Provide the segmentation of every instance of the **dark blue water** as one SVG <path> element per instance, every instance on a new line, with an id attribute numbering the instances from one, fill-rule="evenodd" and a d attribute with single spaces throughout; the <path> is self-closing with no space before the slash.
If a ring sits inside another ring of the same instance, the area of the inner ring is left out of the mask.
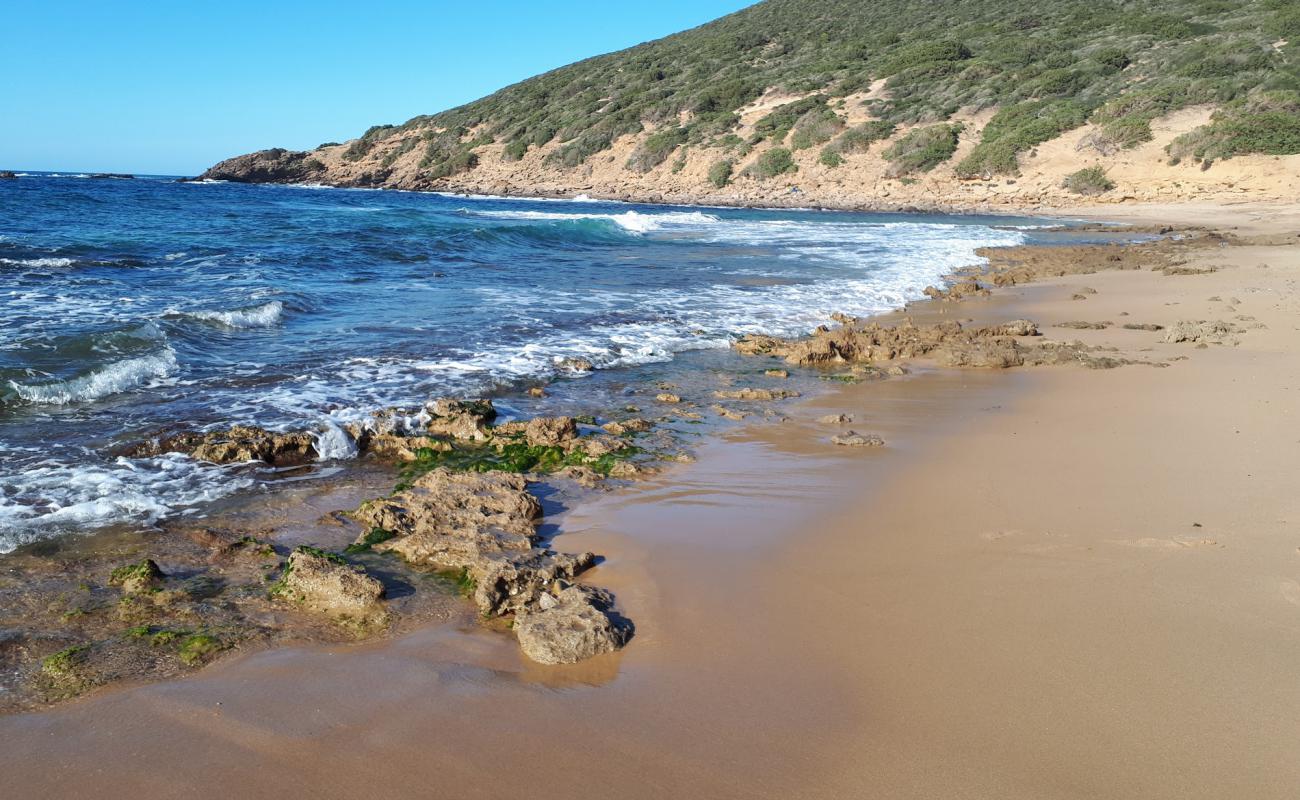
<path id="1" fill-rule="evenodd" d="M 584 357 L 605 371 L 667 363 L 682 353 L 724 347 L 744 332 L 804 333 L 837 311 L 861 315 L 897 307 L 954 268 L 976 263 L 975 247 L 1022 242 L 1037 220 L 682 208 L 573 201 L 529 201 L 393 192 L 28 175 L 0 186 L 0 551 L 38 535 L 126 521 L 149 522 L 246 486 L 252 478 L 179 457 L 139 460 L 113 458 L 112 447 L 169 426 L 244 423 L 331 429 L 386 405 L 419 403 L 434 395 L 508 391 L 549 377 L 565 357 Z"/>

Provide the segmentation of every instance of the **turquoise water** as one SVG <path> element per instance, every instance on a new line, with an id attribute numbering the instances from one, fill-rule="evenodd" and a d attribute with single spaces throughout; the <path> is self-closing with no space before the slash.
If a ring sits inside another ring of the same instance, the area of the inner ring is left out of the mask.
<path id="1" fill-rule="evenodd" d="M 116 457 L 113 448 L 170 427 L 250 422 L 275 427 L 313 427 L 325 433 L 326 458 L 350 455 L 328 432 L 386 405 L 419 403 L 435 395 L 493 394 L 504 398 L 556 375 L 561 358 L 588 358 L 601 372 L 589 385 L 610 388 L 610 375 L 669 378 L 692 359 L 723 352 L 733 337 L 748 332 L 803 334 L 837 311 L 861 315 L 896 308 L 955 268 L 977 263 L 976 247 L 1021 243 L 1042 221 L 1026 219 L 667 207 L 581 201 L 539 201 L 304 187 L 180 183 L 170 179 L 106 180 L 75 176 L 25 175 L 0 187 L 0 551 L 40 536 L 116 523 L 147 524 L 176 513 L 199 513 L 213 499 L 257 485 L 257 474 L 196 463 L 180 456 L 135 460 Z"/>

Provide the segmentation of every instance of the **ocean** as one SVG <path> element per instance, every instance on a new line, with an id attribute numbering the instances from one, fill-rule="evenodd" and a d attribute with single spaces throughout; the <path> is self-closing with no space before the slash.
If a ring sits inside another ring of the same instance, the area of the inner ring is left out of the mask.
<path id="1" fill-rule="evenodd" d="M 976 248 L 1045 239 L 1042 219 L 653 206 L 586 200 L 528 200 L 302 186 L 182 183 L 170 178 L 109 179 L 34 173 L 0 185 L 0 553 L 42 537 L 122 525 L 147 526 L 175 514 L 197 515 L 216 499 L 262 488 L 273 474 L 201 463 L 179 455 L 134 460 L 118 455 L 125 446 L 166 430 L 245 423 L 321 430 L 322 466 L 340 467 L 352 454 L 338 427 L 386 406 L 419 404 L 434 396 L 493 395 L 508 409 L 529 409 L 521 390 L 556 378 L 563 358 L 587 358 L 597 369 L 589 378 L 562 376 L 557 396 L 606 403 L 639 382 L 679 380 L 686 371 L 725 361 L 732 338 L 745 333 L 802 334 L 841 312 L 860 316 L 898 308 L 955 268 L 981 263 Z"/>

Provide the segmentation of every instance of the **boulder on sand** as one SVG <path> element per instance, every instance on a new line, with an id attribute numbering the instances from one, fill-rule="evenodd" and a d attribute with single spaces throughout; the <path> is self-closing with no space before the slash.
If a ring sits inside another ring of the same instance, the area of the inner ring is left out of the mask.
<path id="1" fill-rule="evenodd" d="M 582 586 L 568 586 L 555 593 L 542 594 L 536 604 L 522 611 L 516 616 L 514 630 L 524 654 L 534 661 L 545 664 L 569 664 L 619 649 L 630 638 L 631 626 L 625 621 L 611 615 L 612 597 L 603 590 Z"/>

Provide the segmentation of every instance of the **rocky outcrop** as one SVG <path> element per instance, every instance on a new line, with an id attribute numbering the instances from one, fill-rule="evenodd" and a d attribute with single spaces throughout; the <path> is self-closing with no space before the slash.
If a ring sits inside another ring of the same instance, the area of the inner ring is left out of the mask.
<path id="1" fill-rule="evenodd" d="M 374 546 L 374 550 L 395 552 L 412 563 L 448 568 L 464 568 L 488 556 L 511 551 L 528 551 L 536 539 L 535 528 L 541 516 L 541 506 L 527 489 L 523 476 L 499 472 L 465 473 L 436 468 L 417 479 L 411 487 L 388 498 L 372 500 L 362 505 L 354 515 L 369 528 L 379 528 L 395 535 L 392 539 Z"/>
<path id="2" fill-rule="evenodd" d="M 291 151 L 281 148 L 273 148 L 231 158 L 218 163 L 199 176 L 196 180 L 218 180 L 248 183 L 308 183 L 324 180 L 327 174 L 326 166 L 310 153 L 302 151 Z"/>
<path id="3" fill-rule="evenodd" d="M 878 435 L 870 434 L 860 434 L 851 430 L 844 434 L 833 436 L 831 440 L 836 445 L 852 447 L 883 447 L 885 443 L 884 439 Z"/>
<path id="4" fill-rule="evenodd" d="M 525 422 L 512 422 L 498 426 L 493 432 L 498 436 L 519 437 L 532 446 L 571 448 L 579 435 L 576 421 L 570 417 L 537 417 Z"/>
<path id="5" fill-rule="evenodd" d="M 539 547 L 536 528 L 541 516 L 541 506 L 529 491 L 524 477 L 503 472 L 465 473 L 437 468 L 416 479 L 410 487 L 390 497 L 367 502 L 353 515 L 370 529 L 381 529 L 389 537 L 372 545 L 374 551 L 398 553 L 410 563 L 458 571 L 480 613 L 489 616 L 517 615 L 518 621 L 551 610 L 572 579 L 595 563 L 592 553 L 566 554 Z M 582 642 L 561 642 L 564 615 L 544 616 L 521 637 L 544 663 L 563 663 L 620 646 L 623 641 L 612 634 L 616 626 L 605 605 L 579 609 L 574 599 L 569 613 L 592 631 Z M 563 437 L 570 427 L 552 420 L 534 427 L 534 434 L 546 438 Z M 368 532 L 357 540 L 366 543 Z"/>
<path id="6" fill-rule="evenodd" d="M 491 437 L 489 426 L 496 417 L 496 410 L 489 400 L 459 400 L 440 397 L 425 408 L 430 418 L 426 428 L 430 434 L 468 441 L 483 441 Z"/>
<path id="7" fill-rule="evenodd" d="M 606 591 L 582 586 L 569 586 L 554 593 L 541 594 L 536 604 L 522 611 L 516 616 L 514 628 L 524 654 L 535 661 L 547 664 L 573 663 L 598 655 L 615 651 L 625 643 L 631 632 L 630 625 L 609 613 L 613 600 Z"/>
<path id="8" fill-rule="evenodd" d="M 1234 334 L 1238 332 L 1236 327 L 1231 323 L 1220 320 L 1210 321 L 1201 320 L 1197 321 L 1180 320 L 1165 333 L 1163 341 L 1167 343 L 1209 343 L 1214 344 L 1235 343 Z"/>
<path id="9" fill-rule="evenodd" d="M 290 466 L 312 462 L 316 457 L 316 437 L 309 431 L 274 432 L 254 426 L 236 425 L 227 430 L 202 433 L 186 432 L 144 442 L 128 450 L 127 455 L 131 457 L 147 457 L 173 452 L 185 453 L 198 460 L 221 464 L 227 464 L 259 461 L 276 466 Z"/>
<path id="10" fill-rule="evenodd" d="M 879 363 L 902 359 L 930 359 L 943 366 L 971 368 L 1002 368 L 1076 363 L 1089 368 L 1108 368 L 1134 362 L 1108 356 L 1094 355 L 1098 349 L 1075 342 L 1023 343 L 1039 335 L 1037 325 L 1027 320 L 1015 320 L 1001 325 L 966 328 L 954 320 L 928 325 L 903 324 L 890 326 L 873 323 L 843 326 L 833 329 L 822 327 L 806 338 L 794 340 L 758 335 L 744 336 L 733 345 L 741 354 L 774 356 L 796 365 L 822 367 L 844 363 Z"/>
<path id="11" fill-rule="evenodd" d="M 713 393 L 714 397 L 721 399 L 728 399 L 746 401 L 768 401 L 799 397 L 800 393 L 792 390 L 751 388 L 750 387 L 734 390 L 720 390 Z"/>
<path id="12" fill-rule="evenodd" d="M 361 567 L 351 565 L 336 555 L 301 545 L 289 557 L 282 578 L 273 592 L 278 596 L 301 604 L 307 608 L 332 614 L 357 617 L 371 614 L 384 597 L 385 591 L 381 582 L 365 573 Z"/>

